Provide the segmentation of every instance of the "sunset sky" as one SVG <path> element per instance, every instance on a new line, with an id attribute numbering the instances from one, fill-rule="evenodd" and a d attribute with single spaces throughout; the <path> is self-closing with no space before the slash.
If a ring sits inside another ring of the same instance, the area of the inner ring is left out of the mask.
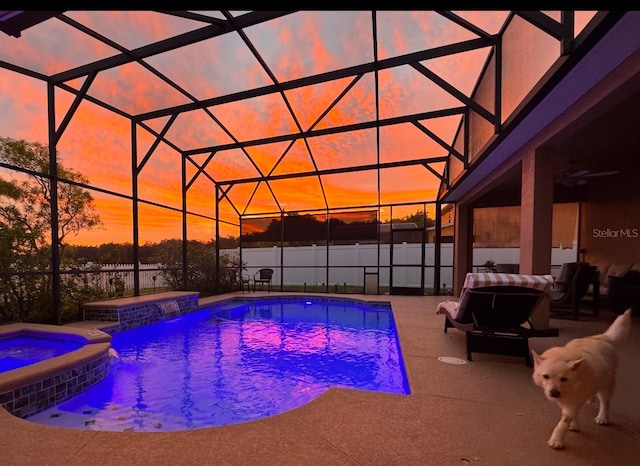
<path id="1" fill-rule="evenodd" d="M 208 107 L 209 114 L 201 109 L 180 114 L 165 136 L 178 150 L 193 151 L 192 160 L 201 165 L 209 156 L 211 147 L 271 137 L 463 106 L 461 101 L 412 67 L 405 65 L 379 71 L 377 78 L 380 115 L 376 115 L 376 76 L 372 73 L 284 91 L 286 100 L 278 93 Z M 372 40 L 371 11 L 302 11 L 242 29 L 279 83 L 478 38 L 477 34 L 432 11 L 381 11 L 377 13 L 377 58 Z M 233 32 L 143 59 L 146 66 L 135 62 L 98 72 L 87 94 L 131 116 L 271 85 L 273 81 L 238 32 Z M 65 11 L 66 22 L 56 17 L 23 31 L 20 39 L 0 33 L 0 60 L 48 76 L 122 53 L 117 46 L 130 50 L 209 25 L 205 22 L 154 12 L 128 11 Z M 411 123 L 350 132 L 302 139 L 218 151 L 205 170 L 217 182 L 277 175 L 443 156 L 448 155 L 444 148 Z M 341 208 L 350 206 L 405 203 L 435 200 L 440 180 L 425 167 L 413 166 L 384 169 L 322 176 L 322 186 L 316 176 L 233 186 L 220 206 L 222 220 L 237 223 L 239 214 L 273 213 L 281 207 L 287 211 L 326 208 Z M 58 150 L 63 165 L 76 170 L 89 179 L 92 186 L 131 196 L 131 124 L 129 119 L 84 100 L 60 139 Z M 48 143 L 46 82 L 0 67 L 0 136 Z M 181 209 L 181 154 L 168 144 L 160 143 L 139 173 L 139 197 Z M 106 227 L 70 239 L 74 243 L 132 242 L 130 199 L 94 192 L 95 204 Z M 491 51 L 485 48 L 420 62 L 425 67 L 469 97 Z M 182 236 L 180 214 L 144 204 L 140 209 L 141 243 Z M 195 214 L 214 216 L 213 182 L 200 174 L 188 191 L 187 208 Z M 489 34 L 496 34 L 504 23 L 508 12 L 455 12 Z M 455 115 L 421 121 L 421 125 L 451 145 L 462 117 Z M 214 236 L 213 223 L 193 215 L 189 221 L 189 237 L 206 240 Z M 74 94 L 56 87 L 56 125 L 61 123 L 74 98 Z M 139 127 L 137 132 L 138 162 L 142 161 L 156 137 Z M 168 115 L 144 123 L 160 133 L 169 119 Z M 594 12 L 579 12 L 576 16 L 576 32 L 581 30 Z M 67 23 L 79 23 L 105 37 L 104 43 Z M 221 223 L 221 235 L 238 235 L 238 230 Z M 78 78 L 65 83 L 78 91 L 86 79 Z M 429 166 L 441 175 L 446 165 L 438 161 Z M 187 182 L 199 169 L 187 162 Z M 221 12 L 195 12 L 215 18 L 225 19 Z M 182 90 L 170 86 L 158 74 L 173 80 Z M 328 106 L 347 89 L 345 96 L 327 112 Z M 414 207 L 393 216 L 412 214 Z M 558 21 L 560 13 L 547 13 Z M 246 12 L 231 12 L 237 17 Z"/>

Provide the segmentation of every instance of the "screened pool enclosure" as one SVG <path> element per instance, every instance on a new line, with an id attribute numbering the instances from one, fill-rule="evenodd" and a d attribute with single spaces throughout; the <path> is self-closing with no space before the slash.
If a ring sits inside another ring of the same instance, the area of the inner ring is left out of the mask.
<path id="1" fill-rule="evenodd" d="M 447 294 L 451 291 L 455 202 L 450 197 L 474 169 L 616 23 L 624 12 L 568 11 L 355 11 L 0 11 L 1 131 L 0 136 L 1 322 L 20 320 L 59 323 L 79 319 L 81 303 L 100 298 L 151 293 L 169 289 L 201 291 L 201 296 L 239 290 L 243 273 L 251 277 L 262 267 L 274 268 L 273 289 L 357 293 Z"/>

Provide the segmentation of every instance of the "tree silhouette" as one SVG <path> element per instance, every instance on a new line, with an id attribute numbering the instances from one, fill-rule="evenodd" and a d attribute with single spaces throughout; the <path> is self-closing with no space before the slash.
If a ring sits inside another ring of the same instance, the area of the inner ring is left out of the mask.
<path id="1" fill-rule="evenodd" d="M 51 230 L 52 194 L 49 167 L 49 149 L 41 143 L 0 137 L 0 162 L 16 168 L 15 170 L 4 170 L 0 175 L 0 271 L 12 273 L 0 277 L 0 321 L 23 320 L 55 323 L 56 319 L 51 310 L 51 276 L 47 274 L 37 274 L 33 272 L 51 272 Z M 57 187 L 58 217 L 58 250 L 61 263 L 68 237 L 77 235 L 81 230 L 96 228 L 102 224 L 94 208 L 91 194 L 77 184 L 88 184 L 88 180 L 79 173 L 57 163 L 58 177 L 71 182 L 58 182 Z M 78 289 L 85 295 L 92 292 L 86 287 L 74 287 L 73 278 L 69 278 L 65 298 L 69 297 Z"/>
<path id="2" fill-rule="evenodd" d="M 38 251 L 50 244 L 51 223 L 51 182 L 49 178 L 49 151 L 47 147 L 39 143 L 0 137 L 0 161 L 27 170 L 27 176 L 18 177 L 14 171 L 8 179 L 0 178 L 0 221 L 4 227 L 19 234 L 20 238 L 28 238 L 29 250 Z M 58 161 L 57 168 L 58 178 L 73 182 L 69 183 L 62 182 L 57 184 L 58 220 L 58 245 L 61 258 L 63 255 L 67 237 L 77 236 L 80 231 L 93 229 L 103 225 L 93 205 L 93 198 L 90 192 L 73 183 L 89 184 L 89 180 L 76 171 L 66 168 Z"/>

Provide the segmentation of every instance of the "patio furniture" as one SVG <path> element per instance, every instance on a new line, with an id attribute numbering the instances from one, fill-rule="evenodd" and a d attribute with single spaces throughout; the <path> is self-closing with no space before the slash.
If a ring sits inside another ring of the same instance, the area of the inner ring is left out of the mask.
<path id="1" fill-rule="evenodd" d="M 274 270 L 270 268 L 263 268 L 254 274 L 253 282 L 253 286 L 254 292 L 256 289 L 256 285 L 260 284 L 262 291 L 266 283 L 269 292 L 271 292 L 271 288 L 272 278 Z"/>
<path id="2" fill-rule="evenodd" d="M 496 267 L 496 272 L 501 273 L 519 274 L 519 264 L 497 264 Z"/>
<path id="3" fill-rule="evenodd" d="M 245 288 L 248 293 L 250 291 L 251 283 L 251 279 L 249 275 L 247 274 L 241 274 L 240 279 L 241 291 L 244 292 Z"/>
<path id="4" fill-rule="evenodd" d="M 611 308 L 615 313 L 620 314 L 627 308 L 631 307 L 637 316 L 640 312 L 640 271 L 636 270 L 631 270 L 623 276 L 613 276 L 611 274 L 608 278 L 609 284 L 609 295 Z"/>
<path id="5" fill-rule="evenodd" d="M 530 318 L 553 284 L 553 277 L 548 275 L 501 274 L 496 273 L 468 273 L 459 300 L 440 302 L 435 313 L 445 315 L 444 332 L 453 326 L 466 334 L 467 359 L 471 361 L 473 352 L 524 357 L 527 366 L 531 367 L 532 363 L 528 342 L 529 337 L 550 337 L 559 336 L 558 328 L 535 329 Z"/>
<path id="6" fill-rule="evenodd" d="M 597 287 L 595 281 L 588 293 L 593 294 L 594 298 L 598 295 L 602 303 L 610 303 L 609 289 L 612 282 L 610 277 L 621 277 L 625 275 L 630 271 L 640 271 L 640 260 L 633 261 L 634 254 L 630 254 L 627 261 L 615 261 L 610 258 L 604 259 L 597 259 L 589 263 L 597 266 L 598 274 Z"/>
<path id="7" fill-rule="evenodd" d="M 581 302 L 587 293 L 590 285 L 596 286 L 598 275 L 597 267 L 593 266 L 586 262 L 572 262 L 563 264 L 550 294 L 550 300 L 551 316 L 559 318 L 571 318 L 575 320 L 579 320 Z M 593 306 L 593 314 L 597 316 L 599 312 L 599 303 L 594 295 Z"/>

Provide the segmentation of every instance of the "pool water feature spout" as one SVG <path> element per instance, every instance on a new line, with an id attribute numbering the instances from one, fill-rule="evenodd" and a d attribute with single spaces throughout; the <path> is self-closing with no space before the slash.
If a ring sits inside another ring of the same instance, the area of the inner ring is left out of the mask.
<path id="1" fill-rule="evenodd" d="M 181 316 L 181 311 L 177 300 L 169 300 L 156 303 L 162 312 L 165 318 L 173 318 Z"/>
<path id="2" fill-rule="evenodd" d="M 120 360 L 120 356 L 116 349 L 114 348 L 109 348 L 108 353 L 108 354 L 111 359 L 111 361 L 118 361 Z"/>

